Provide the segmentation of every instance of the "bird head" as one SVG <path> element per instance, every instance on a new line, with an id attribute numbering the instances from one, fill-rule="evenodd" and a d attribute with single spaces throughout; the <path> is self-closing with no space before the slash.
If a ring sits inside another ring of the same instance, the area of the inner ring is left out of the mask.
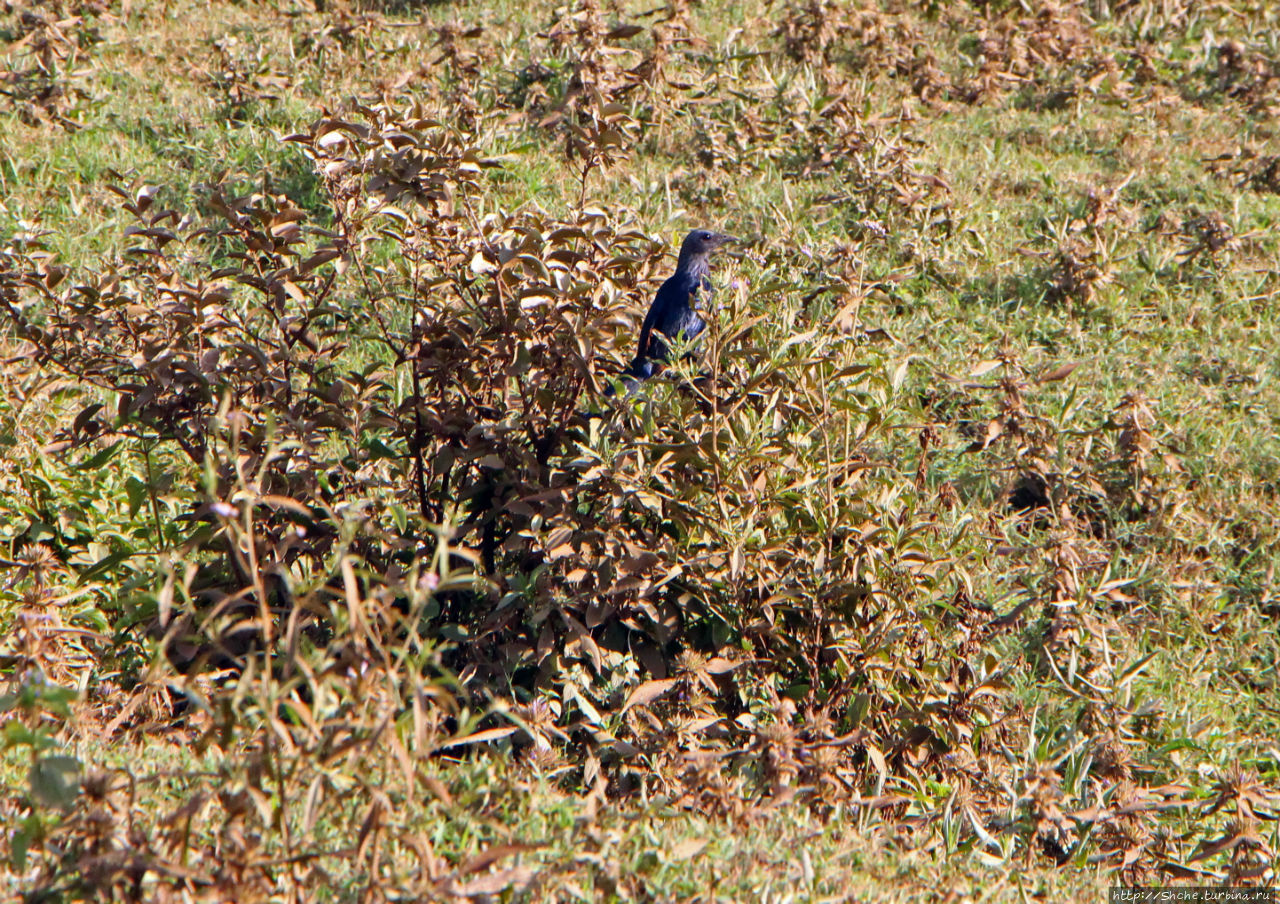
<path id="1" fill-rule="evenodd" d="M 736 237 L 703 229 L 695 229 L 688 234 L 682 243 L 680 255 L 682 259 L 708 256 L 713 252 L 728 243 L 739 241 Z"/>

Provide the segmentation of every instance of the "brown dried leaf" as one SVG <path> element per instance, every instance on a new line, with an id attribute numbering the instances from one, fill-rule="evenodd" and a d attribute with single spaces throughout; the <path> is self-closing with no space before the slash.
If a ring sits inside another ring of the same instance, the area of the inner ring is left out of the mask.
<path id="1" fill-rule="evenodd" d="M 452 885 L 450 890 L 454 895 L 470 898 L 488 898 L 508 890 L 520 891 L 532 884 L 537 874 L 535 870 L 527 867 L 517 867 L 511 869 L 498 871 L 472 880 L 461 885 Z"/>
<path id="2" fill-rule="evenodd" d="M 677 683 L 677 679 L 659 679 L 647 681 L 638 686 L 628 697 L 623 707 L 623 713 L 635 706 L 647 705 L 671 690 Z"/>
<path id="3" fill-rule="evenodd" d="M 507 727 L 497 728 L 483 730 L 464 737 L 452 740 L 440 745 L 437 749 L 442 750 L 455 747 L 488 742 L 502 739 L 515 733 L 518 729 L 512 725 Z"/>
<path id="4" fill-rule="evenodd" d="M 1076 362 L 1068 363 L 1057 368 L 1042 375 L 1038 378 L 1038 382 L 1043 383 L 1059 381 L 1064 379 L 1076 370 L 1083 362 Z"/>
<path id="5" fill-rule="evenodd" d="M 538 849 L 542 845 L 519 843 L 508 843 L 494 846 L 483 851 L 468 860 L 459 871 L 460 876 L 479 872 L 506 858 L 522 852 Z"/>
<path id="6" fill-rule="evenodd" d="M 691 859 L 703 851 L 709 843 L 709 839 L 701 838 L 691 838 L 678 842 L 667 851 L 668 859 L 674 863 Z"/>

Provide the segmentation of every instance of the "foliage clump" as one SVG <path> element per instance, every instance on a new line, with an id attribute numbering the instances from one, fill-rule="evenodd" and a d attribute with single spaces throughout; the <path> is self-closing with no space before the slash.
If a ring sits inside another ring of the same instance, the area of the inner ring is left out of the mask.
<path id="1" fill-rule="evenodd" d="M 106 172 L 118 247 L 80 264 L 36 220 L 9 231 L 0 252 L 0 300 L 6 319 L 6 449 L 33 398 L 60 415 L 7 486 L 3 744 L 24 778 L 0 803 L 10 867 L 45 897 L 246 899 L 321 887 L 432 898 L 573 894 L 581 877 L 619 898 L 650 895 L 612 859 L 617 814 L 676 812 L 720 826 L 767 826 L 779 811 L 864 833 L 886 847 L 1058 868 L 1099 864 L 1125 882 L 1151 882 L 1212 866 L 1223 880 L 1265 882 L 1275 858 L 1265 761 L 1210 765 L 1208 731 L 1154 678 L 1171 608 L 1224 583 L 1224 562 L 1258 582 L 1229 599 L 1242 619 L 1266 619 L 1270 578 L 1255 565 L 1267 528 L 1216 511 L 1189 456 L 1197 441 L 1151 388 L 1126 370 L 1102 390 L 1088 334 L 1135 329 L 1112 311 L 1139 288 L 1171 306 L 1258 249 L 1246 218 L 1201 209 L 1135 170 L 1092 174 L 1073 189 L 1006 175 L 1022 153 L 1101 139 L 1068 124 L 1000 135 L 985 163 L 945 155 L 954 116 L 1067 119 L 1089 105 L 1166 109 L 1169 71 L 1195 71 L 1148 40 L 1174 13 L 1150 8 L 1130 43 L 1085 3 L 928 7 L 793 2 L 722 37 L 687 3 L 635 15 L 587 0 L 507 34 L 450 13 L 392 25 L 393 8 L 299 11 L 283 54 L 249 30 L 210 37 L 197 89 L 238 137 L 270 124 L 276 168 L 249 176 L 216 168 L 186 189 Z M 722 221 L 749 241 L 717 266 L 709 330 L 691 354 L 633 396 L 606 403 L 600 391 L 632 353 L 639 319 L 690 221 Z M 66 23 L 23 13 L 16 36 L 36 57 L 5 77 L 24 91 L 44 78 L 73 105 L 11 93 L 19 119 L 68 129 L 83 97 L 63 70 L 100 52 L 87 7 Z M 1272 88 L 1263 57 L 1224 43 L 1211 76 L 1220 97 L 1254 110 Z M 574 813 L 526 837 L 505 826 L 516 803 L 549 793 Z M 173 770 L 98 756 L 158 735 L 185 749 Z M 1214 159 L 1264 197 L 1271 159 L 1241 152 Z M 332 90 L 286 117 L 286 105 L 349 68 L 369 80 L 343 103 Z M 988 276 L 996 221 L 1009 224 L 1013 279 Z M 662 852 L 677 863 L 706 846 L 695 838 Z M 1008 190 L 1007 210 L 981 206 L 981 193 Z"/>

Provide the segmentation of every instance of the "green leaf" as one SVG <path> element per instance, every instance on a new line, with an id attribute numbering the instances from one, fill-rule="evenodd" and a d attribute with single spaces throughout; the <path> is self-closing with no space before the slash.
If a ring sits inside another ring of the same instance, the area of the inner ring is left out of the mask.
<path id="1" fill-rule="evenodd" d="M 36 735 L 25 725 L 15 719 L 11 719 L 4 724 L 3 732 L 4 744 L 5 749 L 24 746 L 35 746 L 37 739 Z"/>
<path id="2" fill-rule="evenodd" d="M 808 695 L 811 689 L 811 685 L 807 683 L 796 683 L 786 688 L 782 691 L 782 695 L 796 701 L 801 701 Z"/>
<path id="3" fill-rule="evenodd" d="M 399 453 L 385 444 L 383 441 L 377 438 L 371 438 L 367 443 L 370 454 L 373 459 L 397 459 L 401 457 Z"/>
<path id="4" fill-rule="evenodd" d="M 125 481 L 125 488 L 130 508 L 129 512 L 130 518 L 134 518 L 142 505 L 149 496 L 147 483 L 134 475 L 130 475 Z"/>
<path id="5" fill-rule="evenodd" d="M 46 711 L 60 716 L 68 719 L 71 715 L 70 705 L 78 696 L 74 689 L 53 685 L 44 685 L 38 687 L 38 700 Z"/>
<path id="6" fill-rule="evenodd" d="M 80 761 L 74 757 L 58 755 L 39 758 L 32 767 L 29 777 L 32 796 L 39 802 L 46 806 L 66 808 L 73 803 L 78 792 L 78 779 L 81 768 Z"/>
<path id="7" fill-rule="evenodd" d="M 121 445 L 122 441 L 118 441 L 101 450 L 87 460 L 74 466 L 74 470 L 80 471 L 93 470 L 100 468 L 110 460 L 116 453 Z"/>
<path id="8" fill-rule="evenodd" d="M 121 562 L 126 560 L 134 554 L 132 549 L 122 549 L 111 553 L 96 562 L 80 573 L 78 583 L 81 584 L 96 579 L 112 569 Z"/>
<path id="9" fill-rule="evenodd" d="M 25 533 L 27 538 L 32 542 L 42 542 L 52 540 L 56 536 L 51 527 L 45 523 L 37 521 L 32 523 Z"/>
<path id="10" fill-rule="evenodd" d="M 399 531 L 403 534 L 406 530 L 407 526 L 407 514 L 405 508 L 401 505 L 394 503 L 387 506 L 394 523 Z"/>
<path id="11" fill-rule="evenodd" d="M 33 812 L 23 820 L 20 826 L 11 837 L 11 863 L 16 873 L 22 873 L 26 867 L 27 853 L 33 841 L 43 836 L 44 832 L 43 820 L 38 812 Z"/>

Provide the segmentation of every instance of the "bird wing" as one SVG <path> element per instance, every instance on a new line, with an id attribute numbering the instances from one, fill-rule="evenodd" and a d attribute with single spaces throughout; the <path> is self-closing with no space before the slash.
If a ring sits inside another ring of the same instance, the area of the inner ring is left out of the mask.
<path id="1" fill-rule="evenodd" d="M 642 358 L 652 357 L 651 346 L 654 341 L 653 330 L 672 338 L 672 325 L 668 322 L 673 311 L 678 310 L 683 306 L 687 306 L 688 290 L 678 274 L 665 281 L 659 289 L 641 327 L 637 357 Z M 685 297 L 681 298 L 683 292 Z"/>

